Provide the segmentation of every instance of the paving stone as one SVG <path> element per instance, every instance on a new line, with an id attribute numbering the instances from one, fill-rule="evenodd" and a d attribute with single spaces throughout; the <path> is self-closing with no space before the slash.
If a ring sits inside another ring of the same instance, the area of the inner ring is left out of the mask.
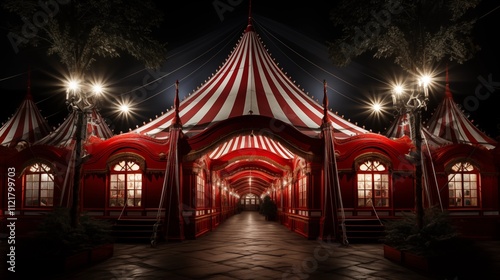
<path id="1" fill-rule="evenodd" d="M 346 246 L 336 243 L 305 239 L 276 222 L 265 221 L 264 217 L 256 212 L 244 212 L 228 219 L 217 228 L 198 239 L 172 243 L 162 242 L 153 248 L 147 244 L 115 244 L 114 256 L 108 260 L 78 271 L 56 274 L 51 280 L 73 279 L 107 280 L 170 279 L 176 280 L 195 279 L 225 280 L 230 279 L 310 279 L 314 280 L 331 279 L 373 279 L 416 280 L 435 279 L 391 262 L 383 257 L 383 248 L 381 244 L 353 244 Z M 489 266 L 492 270 L 487 272 L 499 273 L 500 263 L 500 241 L 484 242 L 483 249 L 491 255 L 492 262 Z"/>

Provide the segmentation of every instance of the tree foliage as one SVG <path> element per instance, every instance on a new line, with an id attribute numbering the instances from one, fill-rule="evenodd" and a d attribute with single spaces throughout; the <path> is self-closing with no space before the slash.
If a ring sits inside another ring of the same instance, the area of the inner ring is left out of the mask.
<path id="1" fill-rule="evenodd" d="M 25 47 L 30 45 L 46 49 L 48 55 L 56 55 L 72 74 L 83 76 L 86 71 L 90 69 L 94 61 L 99 57 L 104 58 L 109 57 L 114 58 L 126 53 L 141 61 L 149 68 L 159 68 L 165 59 L 166 45 L 154 39 L 152 33 L 154 27 L 158 27 L 163 19 L 162 13 L 156 9 L 153 1 L 147 0 L 52 0 L 48 1 L 28 0 L 3 0 L 3 8 L 18 16 L 19 21 L 12 26 L 12 30 L 8 36 L 13 46 Z"/>
<path id="2" fill-rule="evenodd" d="M 396 64 L 411 73 L 438 63 L 444 59 L 462 63 L 472 58 L 479 47 L 474 44 L 472 36 L 473 27 L 476 21 L 472 13 L 473 9 L 479 4 L 480 0 L 376 0 L 362 1 L 342 0 L 331 13 L 331 19 L 336 26 L 341 28 L 343 34 L 340 38 L 329 43 L 329 52 L 331 60 L 338 66 L 347 66 L 354 58 L 366 53 L 373 53 L 374 58 L 392 58 Z"/>

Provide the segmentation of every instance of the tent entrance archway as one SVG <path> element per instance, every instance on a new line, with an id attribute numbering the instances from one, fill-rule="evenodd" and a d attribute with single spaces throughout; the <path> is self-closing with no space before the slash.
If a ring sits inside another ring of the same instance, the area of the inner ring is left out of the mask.
<path id="1" fill-rule="evenodd" d="M 259 197 L 253 194 L 249 193 L 240 198 L 240 206 L 242 211 L 259 211 L 261 201 Z"/>
<path id="2" fill-rule="evenodd" d="M 266 195 L 269 195 L 276 200 L 276 194 L 282 187 L 283 183 L 287 177 L 292 176 L 292 171 L 295 163 L 299 157 L 280 144 L 279 141 L 268 136 L 251 134 L 245 135 L 239 135 L 231 138 L 220 144 L 207 154 L 210 167 L 212 184 L 216 186 L 220 186 L 230 193 L 236 195 L 237 201 L 241 204 L 243 197 L 254 197 L 260 200 Z"/>

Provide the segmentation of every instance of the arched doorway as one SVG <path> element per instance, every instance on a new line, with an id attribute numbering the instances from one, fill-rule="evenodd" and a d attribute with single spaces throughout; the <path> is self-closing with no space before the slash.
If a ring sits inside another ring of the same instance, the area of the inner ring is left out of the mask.
<path id="1" fill-rule="evenodd" d="M 258 211 L 259 209 L 260 202 L 261 202 L 259 197 L 251 193 L 249 193 L 242 197 L 240 201 L 240 206 L 242 211 Z"/>

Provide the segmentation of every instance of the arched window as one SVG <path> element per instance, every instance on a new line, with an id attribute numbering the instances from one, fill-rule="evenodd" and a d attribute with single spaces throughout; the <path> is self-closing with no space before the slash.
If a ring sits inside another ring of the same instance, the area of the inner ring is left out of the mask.
<path id="1" fill-rule="evenodd" d="M 41 163 L 36 163 L 26 168 L 23 178 L 25 191 L 24 196 L 24 205 L 28 207 L 40 207 L 53 206 L 54 201 L 54 177 L 52 169 L 48 165 Z"/>
<path id="2" fill-rule="evenodd" d="M 134 206 L 138 207 L 141 206 L 142 190 L 142 172 L 139 165 L 132 160 L 122 160 L 113 166 L 110 175 L 110 187 L 109 206 L 114 207 L 123 207 L 126 200 L 127 206 Z"/>
<path id="3" fill-rule="evenodd" d="M 301 207 L 307 207 L 307 177 L 305 173 L 306 172 L 301 172 L 301 176 L 298 180 L 298 206 Z"/>
<path id="4" fill-rule="evenodd" d="M 243 199 L 243 203 L 247 205 L 257 205 L 258 203 L 258 201 L 257 196 L 256 196 L 252 194 L 247 194 Z"/>
<path id="5" fill-rule="evenodd" d="M 197 200 L 196 206 L 199 207 L 205 207 L 205 180 L 203 176 L 203 174 L 198 173 L 196 176 L 196 202 Z"/>
<path id="6" fill-rule="evenodd" d="M 479 173 L 477 169 L 469 162 L 458 162 L 451 167 L 451 171 L 448 176 L 449 206 L 452 207 L 473 207 L 478 206 Z"/>
<path id="7" fill-rule="evenodd" d="M 389 175 L 387 167 L 379 161 L 375 160 L 367 160 L 360 164 L 357 171 L 357 207 L 389 207 Z"/>

